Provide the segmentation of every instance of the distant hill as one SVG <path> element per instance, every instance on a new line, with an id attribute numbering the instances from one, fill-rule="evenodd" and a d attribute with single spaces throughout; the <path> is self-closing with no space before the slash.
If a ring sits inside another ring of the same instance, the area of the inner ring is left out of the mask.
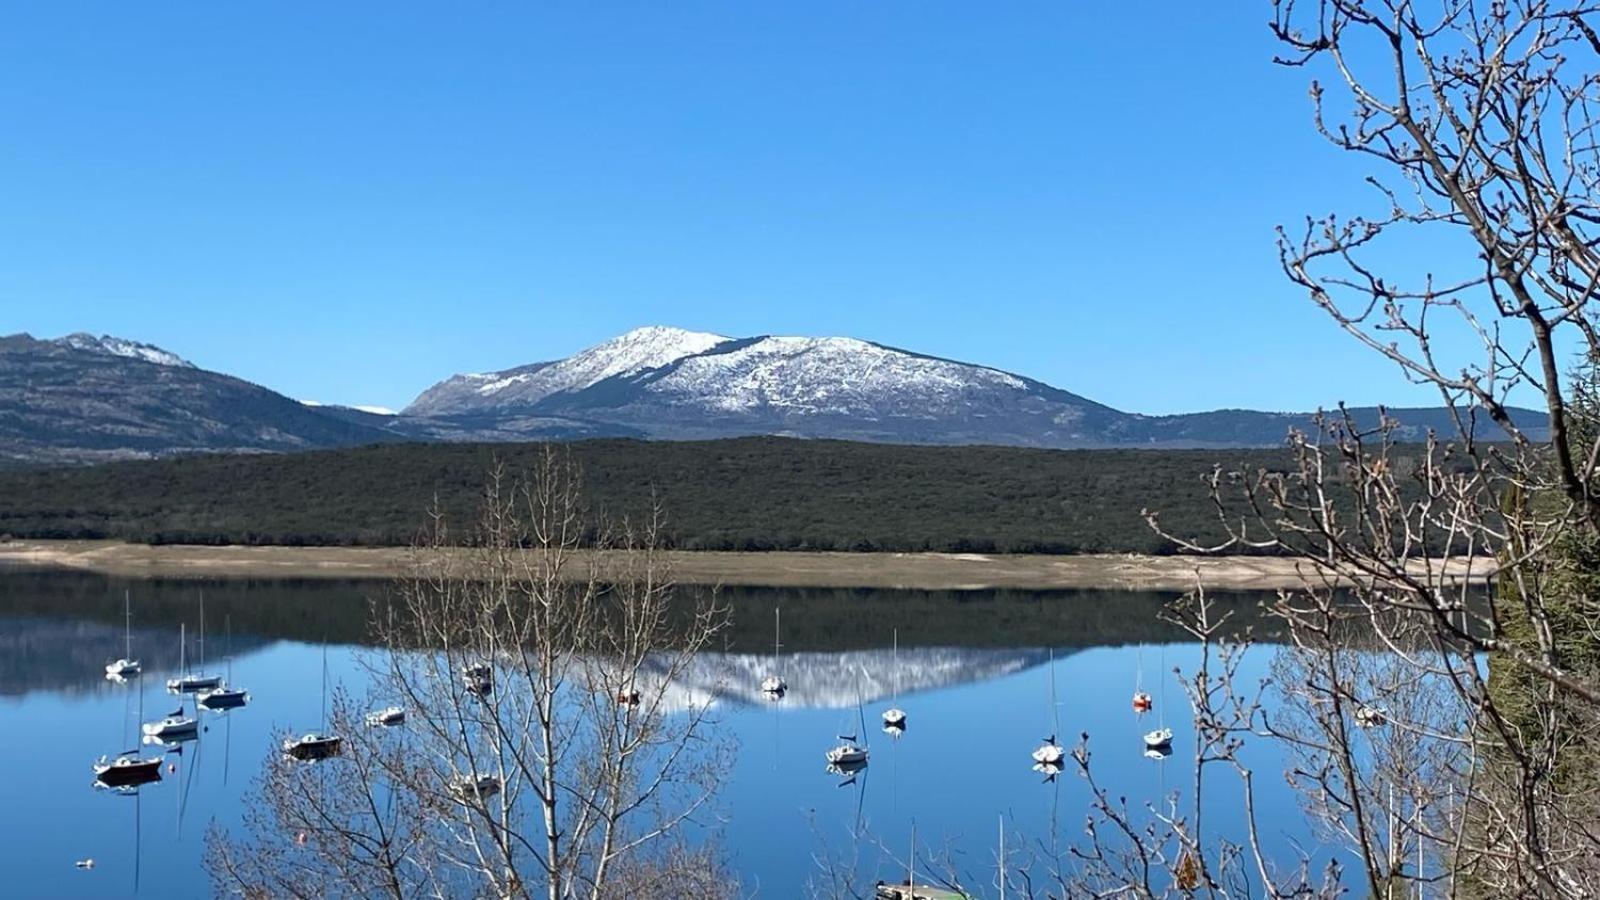
<path id="1" fill-rule="evenodd" d="M 162 349 L 116 338 L 73 335 L 57 340 L 38 340 L 26 335 L 0 336 L 0 461 L 35 463 L 101 461 L 201 452 L 283 452 L 395 440 L 393 433 L 326 415 L 267 389 L 229 376 L 205 371 Z"/>
<path id="2" fill-rule="evenodd" d="M 19 335 L 0 339 L 0 465 L 94 462 L 212 452 L 282 452 L 398 441 L 507 442 L 624 437 L 663 440 L 696 440 L 765 435 L 903 444 L 1014 446 L 1048 448 L 1211 448 L 1279 446 L 1291 428 L 1314 429 L 1311 413 L 1230 410 L 1152 417 L 1118 410 L 1032 379 L 985 366 L 943 359 L 853 338 L 763 336 L 740 338 L 655 326 L 632 331 L 559 360 L 536 362 L 504 370 L 454 375 L 425 390 L 401 413 L 298 402 L 263 387 L 197 367 L 168 350 L 122 338 L 77 334 L 50 341 Z M 1422 440 L 1431 429 L 1453 435 L 1456 426 L 1444 408 L 1390 409 L 1402 440 Z M 1516 409 L 1532 439 L 1547 434 L 1541 414 Z M 1365 428 L 1378 424 L 1377 408 L 1352 411 Z M 1487 421 L 1479 421 L 1480 436 L 1501 437 Z"/>

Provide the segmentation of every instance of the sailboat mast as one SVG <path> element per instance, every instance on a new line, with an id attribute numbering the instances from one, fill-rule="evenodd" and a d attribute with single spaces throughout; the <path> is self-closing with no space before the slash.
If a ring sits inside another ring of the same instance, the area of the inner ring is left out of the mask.
<path id="1" fill-rule="evenodd" d="M 898 704 L 898 697 L 900 682 L 900 673 L 898 665 L 898 630 L 896 627 L 893 631 L 892 665 L 893 671 L 893 701 Z"/>
<path id="2" fill-rule="evenodd" d="M 199 669 L 203 674 L 205 665 L 204 650 L 204 599 L 203 588 L 200 592 L 199 605 L 199 634 L 198 639 Z"/>
<path id="3" fill-rule="evenodd" d="M 185 673 L 187 668 L 186 661 L 186 648 L 187 644 L 186 635 L 186 623 L 180 623 L 180 674 Z"/>
<path id="4" fill-rule="evenodd" d="M 774 674 L 781 676 L 781 608 L 775 606 L 774 666 Z"/>
<path id="5" fill-rule="evenodd" d="M 322 649 L 322 729 L 324 734 L 327 730 L 327 679 L 328 673 L 326 644 L 324 643 Z"/>
<path id="6" fill-rule="evenodd" d="M 1006 887 L 1006 868 L 1004 815 L 999 818 L 999 859 L 998 863 L 999 875 L 999 900 L 1004 900 Z"/>
<path id="7" fill-rule="evenodd" d="M 125 588 L 125 649 L 124 660 L 131 659 L 131 598 L 129 590 Z"/>

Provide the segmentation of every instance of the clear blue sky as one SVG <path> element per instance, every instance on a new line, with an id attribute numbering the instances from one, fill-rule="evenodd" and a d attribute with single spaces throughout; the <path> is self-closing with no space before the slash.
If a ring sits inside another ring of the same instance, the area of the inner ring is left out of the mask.
<path id="1" fill-rule="evenodd" d="M 1272 67 L 1266 0 L 1130 7 L 1121 3 L 824 2 L 386 3 L 0 3 L 0 332 L 107 332 L 148 341 L 299 398 L 399 406 L 440 377 L 558 357 L 639 324 L 670 324 L 731 334 L 844 334 L 1012 370 L 1125 409 L 1147 412 L 1433 399 L 1338 333 L 1278 271 L 1271 226 L 1367 201 L 1356 167 L 1311 132 L 1306 73 Z"/>

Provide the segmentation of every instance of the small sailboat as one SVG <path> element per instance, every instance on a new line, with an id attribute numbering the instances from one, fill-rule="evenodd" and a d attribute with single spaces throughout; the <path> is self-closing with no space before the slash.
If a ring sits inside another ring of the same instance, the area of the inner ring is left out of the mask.
<path id="1" fill-rule="evenodd" d="M 1154 705 L 1151 696 L 1143 688 L 1143 676 L 1142 667 L 1143 643 L 1140 643 L 1136 652 L 1136 680 L 1135 691 L 1132 697 L 1131 706 L 1135 712 L 1141 715 L 1150 711 Z"/>
<path id="2" fill-rule="evenodd" d="M 340 754 L 343 739 L 339 736 L 320 732 L 308 732 L 297 738 L 287 738 L 283 743 L 283 753 L 299 761 L 313 761 L 325 759 Z"/>
<path id="3" fill-rule="evenodd" d="M 462 801 L 482 800 L 497 794 L 501 788 L 501 781 L 497 776 L 490 774 L 481 775 L 460 775 L 451 780 L 449 784 L 450 792 Z"/>
<path id="4" fill-rule="evenodd" d="M 226 621 L 228 657 L 226 678 L 221 685 L 198 694 L 197 704 L 215 712 L 243 707 L 249 703 L 249 694 L 246 690 L 232 686 L 231 618 Z"/>
<path id="5" fill-rule="evenodd" d="M 122 658 L 109 663 L 105 667 L 107 678 L 119 681 L 125 680 L 140 673 L 142 669 L 141 662 L 131 657 L 131 600 L 129 592 L 125 588 L 125 651 Z"/>
<path id="6" fill-rule="evenodd" d="M 298 761 L 314 761 L 326 759 L 340 754 L 342 747 L 342 737 L 328 732 L 326 724 L 327 718 L 327 668 L 326 645 L 323 649 L 322 680 L 323 728 L 318 731 L 308 732 L 297 738 L 288 738 L 283 741 L 282 749 L 285 754 Z"/>
<path id="7" fill-rule="evenodd" d="M 109 787 L 131 787 L 161 780 L 162 757 L 140 757 L 137 750 L 127 750 L 113 758 L 102 756 L 92 766 L 95 778 L 99 784 Z"/>
<path id="8" fill-rule="evenodd" d="M 1173 737 L 1173 733 L 1170 728 L 1162 727 L 1146 733 L 1143 738 L 1146 748 L 1152 750 L 1158 750 L 1163 748 L 1170 749 Z"/>
<path id="9" fill-rule="evenodd" d="M 368 726 L 377 727 L 391 727 L 405 723 L 406 713 L 403 707 L 392 705 L 381 709 L 367 713 L 365 720 Z"/>
<path id="10" fill-rule="evenodd" d="M 1054 675 L 1053 648 L 1049 656 L 1049 691 L 1051 718 L 1054 729 L 1030 755 L 1036 766 L 1054 766 L 1058 768 L 1062 765 L 1065 755 L 1064 748 L 1058 743 L 1056 735 L 1059 731 L 1059 712 L 1056 696 L 1056 687 Z"/>
<path id="11" fill-rule="evenodd" d="M 97 787 L 128 789 L 160 780 L 161 757 L 140 757 L 138 749 L 129 749 L 113 757 L 103 755 L 91 766 Z M 139 719 L 142 719 L 143 706 L 142 701 L 143 695 L 142 688 L 139 692 Z M 126 723 L 128 718 L 124 715 L 122 737 L 126 739 Z"/>
<path id="12" fill-rule="evenodd" d="M 838 735 L 840 743 L 826 752 L 825 757 L 827 763 L 831 766 L 847 771 L 867 766 L 869 757 L 869 749 L 864 742 L 857 744 L 857 735 L 842 735 Z M 864 716 L 858 687 L 858 702 L 857 706 L 859 733 L 865 735 Z"/>
<path id="13" fill-rule="evenodd" d="M 181 701 L 180 706 L 173 712 L 156 721 L 142 723 L 141 729 L 147 740 L 168 744 L 195 739 L 198 735 L 198 722 L 194 717 L 186 715 Z"/>
<path id="14" fill-rule="evenodd" d="M 891 708 L 881 713 L 885 731 L 896 737 L 904 733 L 907 722 L 907 715 L 898 705 L 899 681 L 898 652 L 898 629 L 893 631 L 893 654 L 892 658 L 893 696 Z"/>
<path id="15" fill-rule="evenodd" d="M 1171 747 L 1173 736 L 1172 730 L 1164 725 L 1165 699 L 1165 688 L 1167 677 L 1165 662 L 1165 646 L 1163 643 L 1161 651 L 1162 681 L 1161 679 L 1162 703 L 1161 724 L 1155 729 L 1144 734 L 1143 739 L 1146 750 L 1146 756 L 1153 758 L 1164 758 L 1171 755 Z"/>
<path id="16" fill-rule="evenodd" d="M 167 686 L 170 693 L 196 693 L 217 688 L 222 686 L 222 676 L 204 673 L 204 655 L 203 651 L 204 631 L 204 602 L 202 593 L 200 599 L 200 635 L 199 639 L 200 671 L 189 671 L 187 666 L 186 647 L 186 625 L 180 625 L 180 676 L 168 680 Z"/>
<path id="17" fill-rule="evenodd" d="M 1361 705 L 1356 710 L 1353 716 L 1355 724 L 1360 728 L 1367 729 L 1385 724 L 1388 720 L 1388 710 L 1383 706 Z"/>
<path id="18" fill-rule="evenodd" d="M 763 679 L 760 685 L 760 691 L 773 701 L 782 698 L 788 689 L 788 685 L 779 673 L 779 664 L 781 648 L 781 611 L 776 606 L 774 610 L 775 622 L 774 653 L 773 660 L 773 671 Z"/>
<path id="19" fill-rule="evenodd" d="M 468 665 L 463 672 L 462 677 L 465 688 L 468 692 L 480 697 L 486 696 L 493 692 L 493 669 L 487 662 Z"/>

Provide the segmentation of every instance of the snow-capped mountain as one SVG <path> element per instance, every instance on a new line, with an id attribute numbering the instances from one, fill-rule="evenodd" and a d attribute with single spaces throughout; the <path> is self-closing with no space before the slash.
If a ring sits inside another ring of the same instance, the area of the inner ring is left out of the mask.
<path id="1" fill-rule="evenodd" d="M 517 411 L 622 425 L 656 438 L 703 438 L 753 433 L 931 443 L 997 443 L 1048 446 L 1097 445 L 1127 415 L 1045 384 L 988 367 L 927 356 L 853 338 L 768 336 L 738 339 L 657 326 L 633 331 L 565 359 L 495 372 L 455 376 L 427 390 L 403 412 L 409 415 L 486 417 Z"/>
<path id="2" fill-rule="evenodd" d="M 1011 445 L 1055 448 L 1255 446 L 1280 446 L 1290 428 L 1314 429 L 1311 414 L 1232 410 L 1154 417 L 1120 411 L 1032 379 L 981 365 L 939 358 L 848 337 L 760 336 L 740 339 L 655 325 L 635 330 L 566 358 L 499 371 L 453 376 L 422 393 L 391 426 L 437 440 L 512 440 L 528 424 L 527 439 L 614 434 L 661 439 L 704 439 L 749 435 L 775 435 L 898 443 Z M 1401 422 L 1400 439 L 1421 440 L 1430 429 L 1453 433 L 1455 425 L 1444 409 L 1389 409 L 1388 414 Z M 1375 407 L 1350 410 L 1364 428 L 1379 421 Z M 1530 434 L 1541 434 L 1540 416 L 1518 412 Z"/>
<path id="3" fill-rule="evenodd" d="M 427 390 L 405 409 L 411 415 L 456 414 L 531 407 L 556 395 L 582 391 L 608 379 L 636 375 L 703 352 L 730 340 L 724 336 L 656 326 L 636 329 L 564 359 L 532 364 L 498 372 L 455 375 Z"/>
<path id="4" fill-rule="evenodd" d="M 54 343 L 77 350 L 146 361 L 158 365 L 195 368 L 194 364 L 177 355 L 151 344 L 137 342 L 109 335 L 95 336 L 86 332 L 78 332 L 55 340 Z"/>
<path id="5" fill-rule="evenodd" d="M 568 357 L 499 371 L 457 375 L 433 385 L 397 415 L 382 407 L 347 407 L 296 401 L 258 385 L 202 369 L 164 348 L 119 337 L 81 333 L 46 341 L 23 334 L 0 338 L 0 465 L 97 461 L 200 452 L 280 452 L 392 441 L 504 442 L 596 438 L 697 439 L 765 435 L 919 444 L 984 444 L 1055 448 L 1276 446 L 1291 428 L 1314 428 L 1309 414 L 1229 410 L 1156 417 L 1123 412 L 1021 375 L 846 337 L 763 336 L 742 338 L 657 326 L 637 329 Z M 1452 433 L 1455 425 L 1444 409 L 1389 409 L 1403 440 L 1421 440 L 1429 429 Z M 1529 437 L 1543 439 L 1542 416 L 1514 410 Z M 1377 423 L 1377 409 L 1351 410 L 1364 428 Z"/>

